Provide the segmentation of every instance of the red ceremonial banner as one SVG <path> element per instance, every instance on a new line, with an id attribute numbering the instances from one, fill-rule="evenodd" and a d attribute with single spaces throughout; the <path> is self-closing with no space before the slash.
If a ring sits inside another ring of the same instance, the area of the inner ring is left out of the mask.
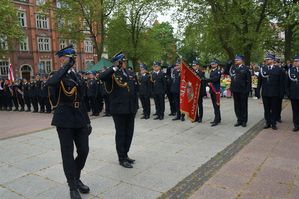
<path id="1" fill-rule="evenodd" d="M 181 112 L 186 114 L 186 115 L 192 122 L 195 121 L 198 107 L 198 101 L 200 89 L 201 82 L 199 77 L 195 74 L 195 72 L 191 69 L 183 62 L 181 64 L 181 73 L 180 94 L 180 108 Z"/>

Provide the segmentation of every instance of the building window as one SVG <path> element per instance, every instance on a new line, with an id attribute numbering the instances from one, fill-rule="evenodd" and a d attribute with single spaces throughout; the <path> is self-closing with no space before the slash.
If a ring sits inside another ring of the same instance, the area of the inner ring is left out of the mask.
<path id="1" fill-rule="evenodd" d="M 51 44 L 50 40 L 51 42 L 50 38 L 46 37 L 40 37 L 36 40 L 38 40 L 38 50 L 40 51 L 44 51 L 46 52 L 51 51 Z"/>
<path id="2" fill-rule="evenodd" d="M 27 37 L 21 41 L 20 42 L 20 51 L 29 51 L 29 46 L 28 37 Z"/>
<path id="3" fill-rule="evenodd" d="M 44 5 L 45 4 L 45 0 L 36 0 L 36 5 Z"/>
<path id="4" fill-rule="evenodd" d="M 67 47 L 67 41 L 64 39 L 60 39 L 60 49 L 62 49 L 66 47 Z"/>
<path id="5" fill-rule="evenodd" d="M 48 29 L 48 23 L 49 25 L 48 17 L 46 15 L 42 14 L 37 14 L 36 17 L 36 27 L 40 29 Z"/>
<path id="6" fill-rule="evenodd" d="M 0 60 L 0 75 L 3 76 L 7 76 L 8 74 L 9 65 L 8 61 L 2 60 Z"/>
<path id="7" fill-rule="evenodd" d="M 18 11 L 17 15 L 18 14 L 19 23 L 22 27 L 26 27 L 27 26 L 26 19 L 26 13 L 21 11 Z"/>
<path id="8" fill-rule="evenodd" d="M 38 70 L 40 74 L 49 74 L 52 70 L 52 64 L 51 60 L 40 60 L 38 66 Z"/>
<path id="9" fill-rule="evenodd" d="M 8 45 L 7 38 L 5 37 L 0 37 L 0 49 L 3 50 L 8 50 Z"/>
<path id="10" fill-rule="evenodd" d="M 86 53 L 93 53 L 93 43 L 91 39 L 87 39 L 85 40 L 84 41 L 84 49 Z"/>

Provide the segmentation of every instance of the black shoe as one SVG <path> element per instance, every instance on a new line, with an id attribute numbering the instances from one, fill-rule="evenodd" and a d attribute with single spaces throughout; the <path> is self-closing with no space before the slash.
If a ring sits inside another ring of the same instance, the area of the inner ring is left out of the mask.
<path id="1" fill-rule="evenodd" d="M 164 116 L 161 116 L 160 115 L 159 120 L 163 120 L 164 118 Z"/>
<path id="2" fill-rule="evenodd" d="M 81 180 L 78 180 L 77 182 L 77 186 L 79 191 L 84 194 L 88 194 L 90 192 L 90 188 L 86 185 L 83 184 Z"/>
<path id="3" fill-rule="evenodd" d="M 146 120 L 150 118 L 149 116 L 145 116 L 144 120 L 145 119 Z"/>
<path id="4" fill-rule="evenodd" d="M 294 127 L 293 130 L 293 132 L 295 132 L 299 131 L 299 127 Z"/>
<path id="5" fill-rule="evenodd" d="M 120 161 L 119 164 L 124 167 L 127 168 L 133 168 L 133 166 L 127 161 Z"/>
<path id="6" fill-rule="evenodd" d="M 7 111 L 12 111 L 12 109 L 10 108 L 8 108 Z"/>
<path id="7" fill-rule="evenodd" d="M 153 116 L 157 116 L 159 114 L 155 113 L 154 112 Z"/>
<path id="8" fill-rule="evenodd" d="M 12 111 L 19 111 L 19 109 L 17 108 Z"/>
<path id="9" fill-rule="evenodd" d="M 32 110 L 28 109 L 24 112 L 32 112 L 30 111 Z"/>
<path id="10" fill-rule="evenodd" d="M 210 124 L 214 124 L 215 122 L 216 121 L 212 121 L 211 123 L 210 121 Z"/>
<path id="11" fill-rule="evenodd" d="M 202 123 L 202 119 L 198 119 L 197 121 L 198 123 Z"/>
<path id="12" fill-rule="evenodd" d="M 127 163 L 134 164 L 135 162 L 135 160 L 128 157 L 125 159 L 129 162 Z"/>
<path id="13" fill-rule="evenodd" d="M 171 120 L 173 121 L 180 120 L 182 118 L 178 117 L 176 117 Z"/>
<path id="14" fill-rule="evenodd" d="M 272 125 L 272 129 L 275 130 L 277 130 L 278 129 L 276 125 Z"/>
<path id="15" fill-rule="evenodd" d="M 46 111 L 42 110 L 41 109 L 40 113 L 44 113 Z"/>
<path id="16" fill-rule="evenodd" d="M 139 119 L 145 119 L 147 117 L 143 116 Z"/>
<path id="17" fill-rule="evenodd" d="M 79 190 L 74 189 L 76 190 L 70 190 L 70 198 L 73 199 L 82 199 L 82 198 L 79 192 L 77 191 Z"/>
<path id="18" fill-rule="evenodd" d="M 278 119 L 277 122 L 282 123 L 282 120 L 280 119 Z"/>
<path id="19" fill-rule="evenodd" d="M 267 129 L 271 127 L 271 125 L 270 124 L 266 124 L 264 127 L 264 129 Z"/>
<path id="20" fill-rule="evenodd" d="M 181 117 L 181 121 L 185 121 L 185 118 L 183 117 Z"/>
<path id="21" fill-rule="evenodd" d="M 170 113 L 169 116 L 175 116 L 177 114 L 175 113 Z"/>
<path id="22" fill-rule="evenodd" d="M 212 124 L 211 127 L 212 127 L 216 126 L 220 123 L 216 122 Z"/>
<path id="23" fill-rule="evenodd" d="M 36 110 L 34 110 L 33 113 L 38 113 L 38 111 Z"/>
<path id="24" fill-rule="evenodd" d="M 238 122 L 233 126 L 237 127 L 242 125 L 242 124 Z"/>
<path id="25" fill-rule="evenodd" d="M 24 110 L 24 108 L 22 108 L 18 111 L 23 112 Z"/>
<path id="26" fill-rule="evenodd" d="M 242 123 L 242 127 L 245 127 L 243 128 L 247 127 L 247 124 L 246 123 Z"/>
<path id="27" fill-rule="evenodd" d="M 160 118 L 161 117 L 157 116 L 153 119 L 155 120 L 159 120 Z"/>
<path id="28" fill-rule="evenodd" d="M 110 117 L 112 115 L 110 114 L 107 114 L 103 115 L 103 117 Z"/>

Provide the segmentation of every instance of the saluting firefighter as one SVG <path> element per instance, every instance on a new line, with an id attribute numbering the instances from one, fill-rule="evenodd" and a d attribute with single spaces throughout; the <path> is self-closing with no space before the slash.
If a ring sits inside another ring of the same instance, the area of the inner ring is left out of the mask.
<path id="1" fill-rule="evenodd" d="M 213 106 L 214 110 L 214 115 L 215 115 L 214 119 L 211 123 L 212 128 L 213 127 L 216 126 L 221 122 L 220 103 L 220 84 L 221 72 L 218 68 L 218 62 L 214 60 L 215 61 L 212 61 L 210 65 L 211 65 L 210 77 L 207 81 L 210 88 L 210 93 Z"/>
<path id="2" fill-rule="evenodd" d="M 147 66 L 143 64 L 140 65 L 140 69 L 141 75 L 139 84 L 139 95 L 143 110 L 143 117 L 142 115 L 141 119 L 149 119 L 150 117 L 151 108 L 150 104 L 151 86 L 150 76 L 147 70 Z"/>
<path id="3" fill-rule="evenodd" d="M 265 59 L 266 61 L 266 65 L 262 66 L 261 69 L 259 76 L 258 87 L 258 93 L 260 93 L 260 89 L 262 89 L 261 93 L 264 107 L 264 115 L 266 123 L 265 127 L 264 128 L 266 129 L 272 127 L 273 130 L 277 130 L 276 121 L 277 123 L 277 117 L 279 113 L 279 99 L 282 94 L 284 91 L 285 83 L 284 79 L 284 74 L 283 70 L 279 67 L 275 65 L 274 66 L 275 55 L 271 54 L 268 54 Z"/>
<path id="4" fill-rule="evenodd" d="M 288 69 L 288 82 L 286 90 L 288 96 L 291 101 L 293 116 L 293 122 L 294 126 L 293 131 L 295 132 L 299 131 L 299 55 L 296 55 L 294 59 L 293 65 L 292 67 Z"/>
<path id="5" fill-rule="evenodd" d="M 61 50 L 56 53 L 62 66 L 61 68 L 50 77 L 46 83 L 46 86 L 50 86 L 52 92 L 56 92 L 57 99 L 55 104 L 53 105 L 55 109 L 51 125 L 56 126 L 60 142 L 63 166 L 64 171 L 70 190 L 70 195 L 71 199 L 81 199 L 80 192 L 85 194 L 91 192 L 88 186 L 84 185 L 80 179 L 81 171 L 84 167 L 89 151 L 89 137 L 91 130 L 90 122 L 83 98 L 83 87 L 84 81 L 73 69 L 75 62 L 76 53 L 72 45 Z M 74 159 L 74 143 L 77 149 L 77 157 Z"/>
<path id="6" fill-rule="evenodd" d="M 159 62 L 154 62 L 153 70 L 154 68 L 154 70 L 152 74 L 153 91 L 153 95 L 155 103 L 156 111 L 157 116 L 153 119 L 156 120 L 162 120 L 164 119 L 165 105 L 165 101 L 166 83 L 166 79 L 165 74 L 162 70 L 161 72 L 161 63 Z"/>
<path id="7" fill-rule="evenodd" d="M 116 131 L 115 138 L 116 144 L 116 148 L 120 165 L 126 168 L 133 168 L 132 164 L 136 161 L 132 159 L 128 156 L 134 132 L 134 127 L 135 117 L 137 110 L 138 105 L 138 101 L 135 84 L 135 74 L 132 72 L 126 69 L 126 63 L 123 62 L 125 58 L 124 54 L 120 52 L 112 58 L 113 66 L 104 71 L 100 76 L 100 80 L 104 81 L 104 86 L 107 91 L 109 97 L 110 107 L 110 112 L 113 118 L 114 123 Z"/>
<path id="8" fill-rule="evenodd" d="M 237 123 L 233 126 L 237 127 L 239 126 L 246 127 L 248 119 L 248 101 L 249 93 L 251 90 L 252 82 L 251 78 L 251 74 L 248 67 L 244 65 L 244 56 L 240 55 L 236 55 L 235 58 L 235 64 L 230 68 L 229 73 L 229 74 L 231 78 L 231 90 L 233 95 L 234 103 L 234 109 L 237 119 Z"/>

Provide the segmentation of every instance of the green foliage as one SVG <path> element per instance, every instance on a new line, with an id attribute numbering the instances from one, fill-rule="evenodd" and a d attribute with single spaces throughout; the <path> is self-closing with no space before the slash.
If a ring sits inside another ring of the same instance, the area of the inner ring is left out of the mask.
<path id="1" fill-rule="evenodd" d="M 206 1 L 200 0 L 194 0 L 192 1 L 181 1 L 180 7 L 182 12 L 188 12 L 187 17 L 186 14 L 180 16 L 178 20 L 189 19 L 189 23 L 185 30 L 185 38 L 182 42 L 183 48 L 179 49 L 183 54 L 189 51 L 189 53 L 193 47 L 193 52 L 196 52 L 197 56 L 203 60 L 210 59 L 217 56 L 223 60 L 233 58 L 235 54 L 240 53 L 245 55 L 247 63 L 260 60 L 262 54 L 268 50 L 273 50 L 268 44 L 272 43 L 276 38 L 277 32 L 271 28 L 268 16 L 271 10 L 270 1 L 234 0 L 236 1 L 224 0 L 210 0 Z"/>
<path id="2" fill-rule="evenodd" d="M 7 41 L 8 45 L 8 49 L 2 48 L 5 46 L 0 45 L 0 56 L 2 56 L 6 54 L 8 50 L 12 48 L 16 43 L 18 41 L 23 38 L 23 32 L 19 24 L 19 23 L 16 10 L 14 6 L 11 2 L 10 0 L 0 0 L 0 27 L 0 40 L 3 41 Z"/>

